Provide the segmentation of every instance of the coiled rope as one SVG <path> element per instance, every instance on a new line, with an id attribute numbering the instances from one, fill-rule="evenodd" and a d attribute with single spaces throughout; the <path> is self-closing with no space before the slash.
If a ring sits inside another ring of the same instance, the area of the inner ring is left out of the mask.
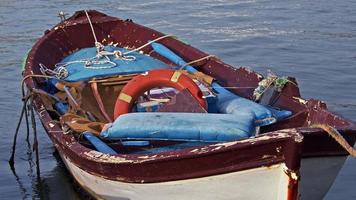
<path id="1" fill-rule="evenodd" d="M 150 41 L 143 45 L 139 47 L 123 53 L 123 55 L 126 55 L 130 53 L 138 51 L 153 43 L 168 37 L 174 37 L 173 35 L 169 34 L 162 36 L 155 39 L 151 41 Z"/>

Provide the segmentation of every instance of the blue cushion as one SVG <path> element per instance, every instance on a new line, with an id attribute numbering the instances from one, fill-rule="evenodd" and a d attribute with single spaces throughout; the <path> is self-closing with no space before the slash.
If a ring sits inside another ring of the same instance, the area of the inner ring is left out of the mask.
<path id="1" fill-rule="evenodd" d="M 252 113 L 255 118 L 255 126 L 264 126 L 272 124 L 278 121 L 286 118 L 292 115 L 292 111 L 283 110 L 279 110 L 259 104 L 253 101 L 246 99 L 234 94 L 227 90 L 216 87 L 219 94 L 218 95 L 217 108 L 220 113 L 235 114 L 243 112 Z"/>
<path id="2" fill-rule="evenodd" d="M 101 137 L 109 139 L 132 139 L 155 140 L 196 141 L 204 141 L 215 142 L 239 140 L 242 139 L 247 138 L 255 134 L 254 117 L 252 113 L 222 114 L 196 113 L 159 113 L 130 113 L 122 115 L 116 119 L 112 126 L 104 132 L 101 133 Z"/>

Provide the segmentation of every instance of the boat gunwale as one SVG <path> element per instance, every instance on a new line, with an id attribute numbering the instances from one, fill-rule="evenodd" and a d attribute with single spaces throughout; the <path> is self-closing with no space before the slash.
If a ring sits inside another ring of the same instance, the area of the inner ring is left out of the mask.
<path id="1" fill-rule="evenodd" d="M 142 155 L 115 155 L 114 158 L 124 158 L 131 161 L 129 162 L 124 161 L 119 159 L 117 162 L 110 162 L 95 158 L 96 157 L 89 154 L 94 150 L 85 147 L 75 140 L 73 136 L 65 135 L 60 126 L 53 122 L 41 99 L 37 96 L 35 99 L 35 107 L 48 134 L 56 147 L 64 156 L 73 157 L 67 150 L 69 150 L 80 158 L 72 159 L 77 166 L 86 170 L 88 169 L 82 166 L 88 161 L 98 163 L 105 165 L 114 165 L 114 169 L 116 165 L 138 165 L 162 162 L 172 160 L 177 160 L 185 158 L 195 158 L 198 154 L 190 152 L 193 149 L 188 149 L 174 152 L 160 153 L 163 157 L 147 159 L 142 157 Z M 199 156 L 207 156 L 246 147 L 248 146 L 267 143 L 267 141 L 261 138 L 266 136 L 261 136 L 251 139 L 237 142 L 233 145 L 216 150 L 212 147 L 209 147 L 209 150 L 199 154 Z M 55 26 L 50 30 L 46 32 L 44 36 L 37 42 L 31 50 L 26 61 L 24 76 L 27 75 L 33 74 L 34 61 L 33 58 L 40 45 L 45 42 L 46 42 L 50 35 L 57 31 L 56 27 L 66 24 L 66 22 L 62 22 Z M 298 150 L 296 151 L 287 153 L 278 159 L 269 159 L 268 162 L 255 162 L 254 168 L 256 167 L 275 164 L 277 162 L 284 162 L 288 159 L 291 159 L 289 166 L 292 170 L 298 170 L 300 159 L 296 159 L 302 154 Z M 286 140 L 283 142 L 301 143 L 303 139 L 300 140 L 301 135 L 295 133 L 299 132 L 291 129 L 285 132 L 286 135 L 282 137 Z M 193 47 L 188 45 L 187 45 L 173 38 L 166 38 L 165 41 L 170 41 L 174 40 L 174 43 L 180 43 L 185 46 L 188 50 L 200 55 L 208 55 Z M 33 78 L 25 80 L 27 87 L 32 88 L 36 88 L 36 84 Z M 268 142 L 280 142 L 281 138 L 279 136 L 273 137 L 273 133 L 269 132 L 269 138 Z M 135 182 L 139 179 L 131 179 L 128 177 L 123 177 L 122 181 Z M 105 22 L 124 21 L 120 19 L 107 16 L 111 19 Z M 89 170 L 92 173 L 102 176 L 104 175 L 99 170 Z M 154 32 L 159 36 L 160 33 L 149 28 L 140 25 L 136 25 Z M 351 123 L 349 127 L 352 131 L 356 130 L 355 124 Z M 223 63 L 225 67 L 236 69 L 229 65 Z M 119 177 L 113 177 L 107 176 L 108 179 L 116 179 Z M 92 20 L 96 23 L 100 23 L 100 20 Z M 151 179 L 151 181 L 166 181 L 164 180 L 159 180 Z M 310 131 L 318 132 L 318 130 L 307 129 Z M 105 19 L 105 14 L 101 19 Z M 71 19 L 70 17 L 67 21 L 68 23 Z M 253 72 L 258 77 L 258 73 Z M 145 180 L 145 182 L 150 182 L 150 180 Z M 345 155 L 344 152 L 339 154 Z M 76 23 L 74 19 L 73 25 Z M 278 136 L 278 131 L 275 132 Z M 222 62 L 218 60 L 216 62 Z M 178 180 L 173 178 L 172 180 Z"/>
<path id="2" fill-rule="evenodd" d="M 178 160 L 183 161 L 189 159 L 196 159 L 199 157 L 207 157 L 219 154 L 223 152 L 237 152 L 243 149 L 248 149 L 254 146 L 269 146 L 269 149 L 275 150 L 275 155 L 273 155 L 261 152 L 261 157 L 257 157 L 246 165 L 245 161 L 240 163 L 238 170 L 234 169 L 210 172 L 208 174 L 192 176 L 188 178 L 195 178 L 250 169 L 263 166 L 268 166 L 284 162 L 289 169 L 298 171 L 300 163 L 300 147 L 303 140 L 303 136 L 297 133 L 296 129 L 280 131 L 280 133 L 262 135 L 258 137 L 241 141 L 236 141 L 216 144 L 183 150 L 157 154 L 146 157 L 140 154 L 112 155 L 104 154 L 85 147 L 75 140 L 74 136 L 64 133 L 58 124 L 54 124 L 50 119 L 49 113 L 42 106 L 41 99 L 37 97 L 35 100 L 35 107 L 40 117 L 44 127 L 59 153 L 67 157 L 78 167 L 94 175 L 113 180 L 119 180 L 125 182 L 140 183 L 144 182 L 146 183 L 179 180 L 183 177 L 167 177 L 163 179 L 156 179 L 155 177 L 143 179 L 131 178 L 128 176 L 114 176 L 104 175 L 103 171 L 94 169 L 90 171 L 85 163 L 91 163 L 88 165 L 93 165 L 110 168 L 125 167 L 131 167 L 138 166 L 144 170 L 145 166 L 152 164 L 159 165 L 166 162 L 174 162 Z M 299 149 L 299 151 L 290 153 L 275 147 L 284 147 L 281 149 L 290 149 L 285 146 L 287 146 L 298 146 L 292 149 Z M 270 156 L 266 158 L 261 158 L 264 156 Z M 272 143 L 276 146 L 271 146 Z M 101 158 L 102 155 L 105 159 Z M 155 155 L 161 155 L 156 157 Z"/>

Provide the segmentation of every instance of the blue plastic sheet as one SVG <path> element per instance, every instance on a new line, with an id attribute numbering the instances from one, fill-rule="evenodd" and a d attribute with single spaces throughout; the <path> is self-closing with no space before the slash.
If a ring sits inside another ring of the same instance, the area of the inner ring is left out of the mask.
<path id="1" fill-rule="evenodd" d="M 81 62 L 76 62 L 65 66 L 69 74 L 69 76 L 65 78 L 65 81 L 73 82 L 78 81 L 87 80 L 93 77 L 103 77 L 122 74 L 126 74 L 139 73 L 154 69 L 168 68 L 169 66 L 162 62 L 147 55 L 142 54 L 135 52 L 129 54 L 130 56 L 134 56 L 136 59 L 132 61 L 117 59 L 114 55 L 108 56 L 112 62 L 116 63 L 116 67 L 110 67 L 113 65 L 107 64 L 96 64 L 89 67 L 95 67 L 98 69 L 89 68 L 85 67 L 85 63 Z M 96 48 L 84 48 L 68 56 L 61 61 L 62 64 L 85 59 L 89 59 L 96 56 Z M 128 49 L 111 46 L 106 46 L 104 51 L 114 52 L 112 51 L 119 50 L 124 53 Z M 102 58 L 98 61 L 103 61 L 106 59 Z"/>

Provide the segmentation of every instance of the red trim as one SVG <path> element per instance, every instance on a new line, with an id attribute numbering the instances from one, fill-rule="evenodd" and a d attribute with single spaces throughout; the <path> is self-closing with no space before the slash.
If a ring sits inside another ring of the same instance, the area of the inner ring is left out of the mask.
<path id="1" fill-rule="evenodd" d="M 295 180 L 291 177 L 289 176 L 288 188 L 287 199 L 288 200 L 297 200 L 298 198 L 298 188 L 299 180 Z"/>
<path id="2" fill-rule="evenodd" d="M 288 194 L 287 199 L 290 200 L 297 200 L 298 198 L 298 181 L 295 181 L 290 179 L 288 186 Z"/>

